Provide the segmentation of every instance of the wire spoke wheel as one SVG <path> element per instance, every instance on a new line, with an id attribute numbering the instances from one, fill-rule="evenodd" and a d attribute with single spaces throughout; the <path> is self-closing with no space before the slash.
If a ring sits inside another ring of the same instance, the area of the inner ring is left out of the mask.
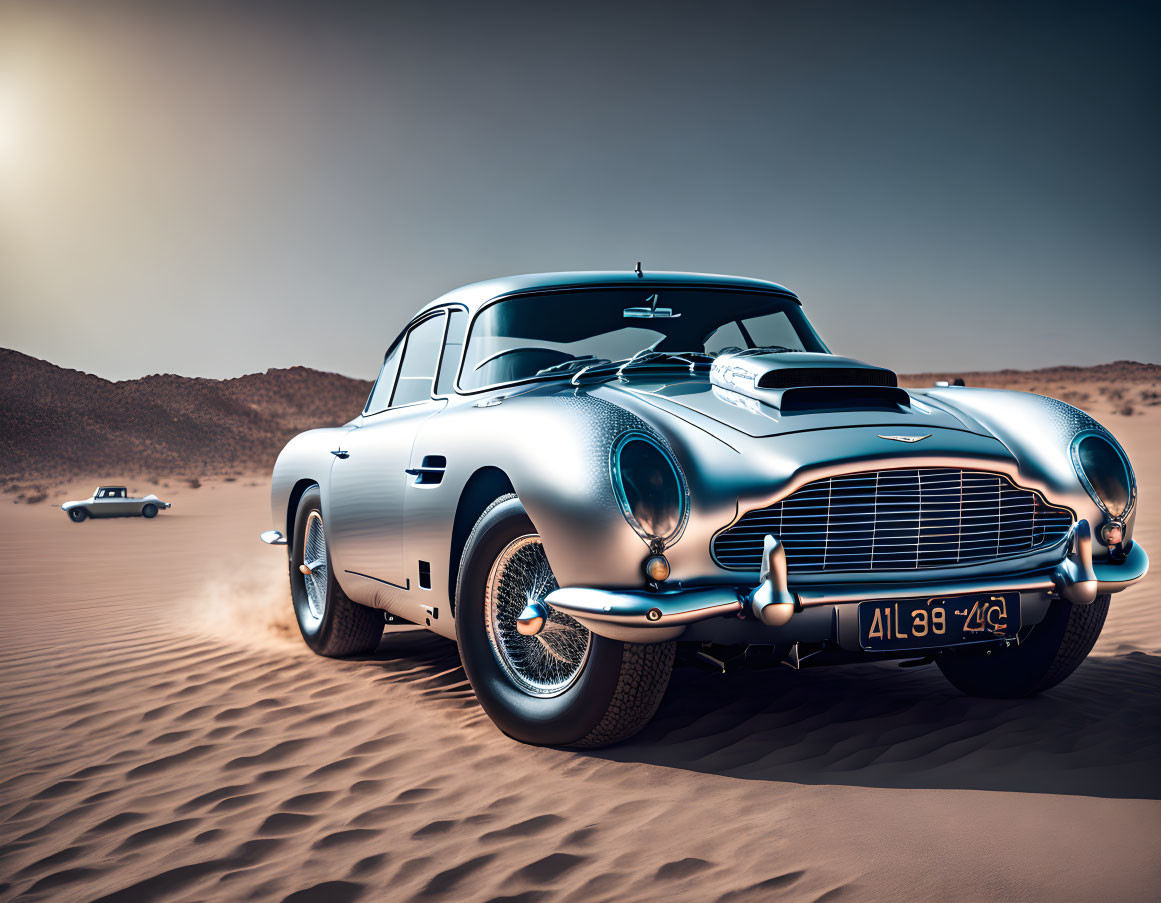
<path id="1" fill-rule="evenodd" d="M 550 567 L 539 536 L 528 534 L 515 539 L 503 549 L 490 568 L 485 594 L 485 624 L 489 641 L 497 659 L 509 677 L 519 688 L 532 695 L 545 697 L 558 695 L 568 689 L 582 672 L 592 644 L 591 632 L 572 617 L 552 609 L 544 600 L 558 585 Z M 534 636 L 521 635 L 517 630 L 516 617 L 532 602 L 542 603 L 549 614 L 542 631 Z"/>
<path id="2" fill-rule="evenodd" d="M 302 572 L 310 615 L 317 620 L 321 620 L 325 613 L 327 593 L 328 571 L 326 541 L 322 518 L 318 511 L 311 511 L 306 525 L 302 564 L 309 572 Z"/>

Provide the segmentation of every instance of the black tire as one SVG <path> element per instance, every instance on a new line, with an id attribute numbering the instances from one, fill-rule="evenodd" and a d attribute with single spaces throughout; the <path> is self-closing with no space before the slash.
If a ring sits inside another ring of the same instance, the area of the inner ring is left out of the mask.
<path id="1" fill-rule="evenodd" d="M 73 508 L 68 511 L 69 518 L 75 523 L 82 523 L 88 516 L 87 509 L 81 508 Z"/>
<path id="2" fill-rule="evenodd" d="M 142 509 L 142 516 L 145 518 L 154 518 L 158 512 L 157 506 L 150 503 L 145 505 Z"/>
<path id="3" fill-rule="evenodd" d="M 938 667 L 952 684 L 968 695 L 992 698 L 1017 698 L 1031 696 L 1055 686 L 1072 674 L 1092 649 L 1102 629 L 1112 596 L 1105 594 L 1097 597 L 1091 604 L 1079 605 L 1060 600 L 1052 602 L 1044 621 L 1034 627 L 1027 639 L 1017 646 L 993 651 L 991 655 L 978 652 L 948 653 L 937 658 Z"/>
<path id="4" fill-rule="evenodd" d="M 673 665 L 676 644 L 672 641 L 649 645 L 627 644 L 592 635 L 587 659 L 572 684 L 554 696 L 535 696 L 518 686 L 501 665 L 485 627 L 485 591 L 491 568 L 501 552 L 519 537 L 537 533 L 517 496 L 509 494 L 494 501 L 478 519 L 465 545 L 457 579 L 455 615 L 460 654 L 466 674 L 484 710 L 505 734 L 524 743 L 549 746 L 599 747 L 619 742 L 638 732 L 654 715 L 666 690 Z"/>
<path id="5" fill-rule="evenodd" d="M 289 576 L 294 609 L 301 634 L 308 647 L 318 654 L 329 657 L 338 657 L 371 653 L 379 645 L 385 623 L 382 612 L 356 603 L 346 596 L 334 577 L 328 549 L 326 557 L 325 601 L 321 617 L 315 617 L 311 610 L 304 576 L 298 568 L 304 563 L 305 538 L 307 522 L 313 512 L 322 520 L 321 495 L 318 486 L 312 486 L 303 494 L 296 512 L 289 562 Z"/>

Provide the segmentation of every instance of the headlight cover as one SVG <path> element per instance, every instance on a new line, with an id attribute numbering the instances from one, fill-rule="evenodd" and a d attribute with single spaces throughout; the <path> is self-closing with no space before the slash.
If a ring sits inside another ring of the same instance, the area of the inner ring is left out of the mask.
<path id="1" fill-rule="evenodd" d="M 643 432 L 628 432 L 619 437 L 612 449 L 611 460 L 612 485 L 623 514 L 634 529 L 651 547 L 659 551 L 678 537 L 684 527 L 688 511 L 688 489 L 678 466 L 671 455 L 657 440 Z"/>
<path id="2" fill-rule="evenodd" d="M 1130 511 L 1135 500 L 1136 490 L 1134 476 L 1129 462 L 1120 448 L 1100 432 L 1089 430 L 1080 433 L 1072 440 L 1071 455 L 1074 467 L 1082 483 L 1091 497 L 1107 515 L 1122 521 Z"/>

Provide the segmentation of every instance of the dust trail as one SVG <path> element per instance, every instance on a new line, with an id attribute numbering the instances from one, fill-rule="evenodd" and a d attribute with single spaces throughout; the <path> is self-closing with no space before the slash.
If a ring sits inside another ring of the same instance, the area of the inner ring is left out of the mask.
<path id="1" fill-rule="evenodd" d="M 185 614 L 189 626 L 197 630 L 248 644 L 266 645 L 272 642 L 279 645 L 297 639 L 298 631 L 291 604 L 285 555 L 280 553 L 233 560 L 230 565 L 214 569 L 219 576 L 191 591 L 180 608 Z"/>

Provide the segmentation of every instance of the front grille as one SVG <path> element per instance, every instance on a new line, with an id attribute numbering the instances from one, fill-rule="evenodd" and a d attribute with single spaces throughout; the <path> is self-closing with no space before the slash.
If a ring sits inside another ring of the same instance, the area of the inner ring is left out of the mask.
<path id="1" fill-rule="evenodd" d="M 716 535 L 712 543 L 713 556 L 725 569 L 760 570 L 764 536 L 771 533 L 783 542 L 790 571 L 858 572 L 912 570 L 980 563 L 1032 551 L 1062 541 L 1073 523 L 1069 510 L 1048 505 L 1038 493 L 1017 487 L 1000 474 L 944 468 L 875 471 L 841 475 L 809 483 L 776 504 L 746 513 L 737 523 Z"/>

